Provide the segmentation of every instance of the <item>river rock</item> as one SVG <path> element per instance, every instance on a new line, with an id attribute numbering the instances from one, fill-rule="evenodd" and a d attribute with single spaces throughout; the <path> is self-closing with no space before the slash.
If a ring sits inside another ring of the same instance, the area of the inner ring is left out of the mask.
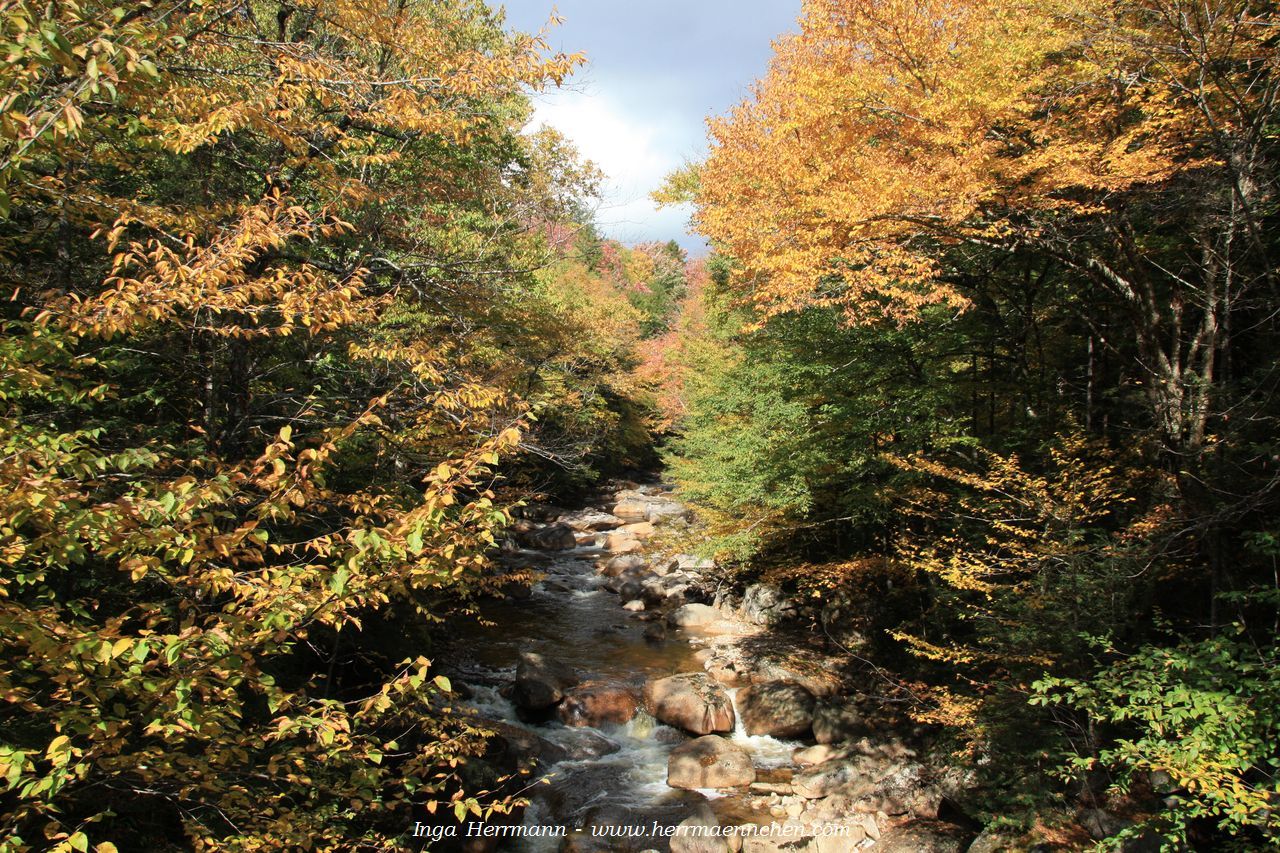
<path id="1" fill-rule="evenodd" d="M 966 849 L 971 833 L 956 825 L 935 821 L 914 821 L 886 831 L 872 849 L 875 853 L 961 853 Z"/>
<path id="2" fill-rule="evenodd" d="M 556 742 L 566 753 L 567 760 L 577 761 L 597 758 L 618 752 L 621 748 L 619 744 L 590 729 L 571 727 L 556 731 Z"/>
<path id="3" fill-rule="evenodd" d="M 607 561 L 601 569 L 601 574 L 611 578 L 617 577 L 629 571 L 636 570 L 643 570 L 646 566 L 646 561 L 644 557 L 634 554 L 627 554 L 614 557 Z"/>
<path id="4" fill-rule="evenodd" d="M 715 608 L 708 605 L 695 603 L 681 606 L 668 616 L 668 622 L 671 626 L 684 628 L 697 627 L 713 624 L 719 620 L 721 615 Z"/>
<path id="5" fill-rule="evenodd" d="M 826 797 L 840 790 L 857 788 L 859 794 L 868 791 L 884 767 L 876 759 L 861 755 L 829 760 L 794 774 L 792 784 L 795 793 L 807 799 L 817 799 Z"/>
<path id="6" fill-rule="evenodd" d="M 680 823 L 670 841 L 670 853 L 729 853 L 731 848 L 724 835 L 717 832 L 720 825 L 715 813 L 708 804 L 701 804 L 692 815 Z"/>
<path id="7" fill-rule="evenodd" d="M 545 660 L 540 654 L 529 652 L 520 653 L 520 661 L 517 666 L 516 677 L 512 698 L 515 704 L 523 710 L 536 713 L 551 709 L 564 698 L 566 689 L 578 684 L 578 678 L 571 668 Z"/>
<path id="8" fill-rule="evenodd" d="M 670 787 L 692 789 L 738 787 L 750 785 L 755 779 L 755 772 L 749 754 L 732 742 L 716 735 L 707 735 L 675 747 L 669 756 L 667 782 Z"/>
<path id="9" fill-rule="evenodd" d="M 658 501 L 649 504 L 647 508 L 646 520 L 655 524 L 670 520 L 686 518 L 689 511 L 684 505 L 674 501 Z"/>
<path id="10" fill-rule="evenodd" d="M 614 532 L 607 536 L 604 547 L 613 554 L 628 554 L 639 550 L 643 547 L 639 539 L 629 532 Z"/>
<path id="11" fill-rule="evenodd" d="M 772 681 L 744 687 L 737 695 L 737 706 L 748 734 L 788 738 L 800 737 L 809 732 L 812 726 L 815 699 L 812 693 L 800 685 L 782 681 Z"/>
<path id="12" fill-rule="evenodd" d="M 613 508 L 613 514 L 625 522 L 635 522 L 648 521 L 650 501 L 642 496 L 621 498 Z"/>
<path id="13" fill-rule="evenodd" d="M 545 769 L 570 757 L 565 749 L 533 732 L 514 724 L 498 721 L 482 720 L 476 725 L 494 733 L 487 741 L 483 759 L 504 774 L 516 773 L 523 769 Z"/>
<path id="14" fill-rule="evenodd" d="M 797 767 L 804 768 L 812 767 L 826 762 L 836 758 L 843 758 L 849 756 L 846 751 L 832 746 L 819 744 L 815 746 L 796 749 L 792 754 L 792 761 Z"/>
<path id="15" fill-rule="evenodd" d="M 594 532 L 612 529 L 623 525 L 623 520 L 612 514 L 600 511 L 590 510 L 564 516 L 559 521 L 577 531 L 582 532 Z"/>
<path id="16" fill-rule="evenodd" d="M 656 529 L 652 523 L 646 521 L 627 524 L 621 529 L 625 532 L 640 539 L 644 539 L 652 536 L 656 533 Z"/>
<path id="17" fill-rule="evenodd" d="M 797 608 L 793 601 L 786 597 L 779 588 L 768 584 L 759 583 L 751 585 L 745 590 L 739 612 L 744 620 L 752 624 L 763 626 L 775 625 L 797 615 Z"/>
<path id="18" fill-rule="evenodd" d="M 736 721 L 733 704 L 725 690 L 704 673 L 687 673 L 648 682 L 644 692 L 644 703 L 649 712 L 659 721 L 697 735 L 705 735 L 717 732 L 733 732 Z"/>
<path id="19" fill-rule="evenodd" d="M 566 525 L 555 523 L 521 534 L 521 541 L 530 548 L 549 551 L 557 551 L 570 550 L 578 546 L 574 530 Z"/>
<path id="20" fill-rule="evenodd" d="M 606 724 L 624 725 L 634 717 L 639 707 L 639 698 L 631 688 L 621 685 L 598 682 L 589 682 L 569 689 L 557 709 L 557 717 L 567 726 L 580 727 L 584 726 L 599 727 Z"/>
<path id="21" fill-rule="evenodd" d="M 627 601 L 623 606 L 623 609 L 632 612 L 641 612 L 646 610 L 646 600 L 638 599 Z"/>
<path id="22" fill-rule="evenodd" d="M 866 733 L 868 728 L 861 713 L 851 701 L 838 701 L 831 702 L 820 702 L 814 708 L 812 727 L 814 739 L 820 744 L 835 744 L 854 739 Z"/>

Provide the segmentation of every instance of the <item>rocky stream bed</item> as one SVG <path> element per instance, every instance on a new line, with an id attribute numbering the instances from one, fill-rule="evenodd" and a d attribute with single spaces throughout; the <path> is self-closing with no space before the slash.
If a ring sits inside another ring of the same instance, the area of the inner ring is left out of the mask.
<path id="1" fill-rule="evenodd" d="M 481 769 L 550 779 L 529 789 L 530 805 L 510 817 L 525 827 L 565 827 L 567 835 L 459 839 L 465 850 L 576 851 L 855 851 L 960 853 L 1004 849 L 950 806 L 965 780 L 932 767 L 922 755 L 915 727 L 866 688 L 867 675 L 823 638 L 773 628 L 790 604 L 769 588 L 753 587 L 740 596 L 718 587 L 714 565 L 687 554 L 665 553 L 660 543 L 690 532 L 688 510 L 661 485 L 621 484 L 601 494 L 596 506 L 571 512 L 543 506 L 526 513 L 504 549 L 503 562 L 514 568 L 533 568 L 541 580 L 483 608 L 484 623 L 464 625 L 452 634 L 443 661 L 476 717 L 499 734 Z"/>

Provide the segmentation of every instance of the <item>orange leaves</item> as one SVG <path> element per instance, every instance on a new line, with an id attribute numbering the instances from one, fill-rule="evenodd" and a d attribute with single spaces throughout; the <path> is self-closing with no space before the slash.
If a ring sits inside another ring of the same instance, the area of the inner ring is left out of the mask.
<path id="1" fill-rule="evenodd" d="M 1196 137 L 1205 138 L 1205 117 L 1185 93 L 1195 69 L 1253 48 L 1230 14 L 1214 16 L 1205 48 L 1186 52 L 1140 8 L 1115 0 L 1055 0 L 1049 3 L 996 0 L 807 0 L 800 34 L 779 41 L 772 66 L 751 99 L 711 125 L 713 152 L 698 174 L 699 227 L 744 265 L 751 298 L 765 315 L 812 305 L 844 306 L 850 321 L 910 320 L 929 304 L 965 305 L 965 299 L 941 276 L 937 260 L 947 248 L 961 244 L 1000 245 L 1037 236 L 1037 216 L 1087 212 L 1111 194 L 1162 181 L 1208 162 Z"/>

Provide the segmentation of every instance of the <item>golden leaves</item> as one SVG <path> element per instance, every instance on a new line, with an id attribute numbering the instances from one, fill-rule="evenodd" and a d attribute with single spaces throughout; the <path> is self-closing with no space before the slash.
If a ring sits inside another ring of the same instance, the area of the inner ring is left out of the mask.
<path id="1" fill-rule="evenodd" d="M 1208 162 L 1196 139 L 1205 137 L 1204 117 L 1184 92 L 1198 65 L 1252 50 L 1249 39 L 1220 20 L 1202 55 L 1151 62 L 1153 53 L 1178 55 L 1153 46 L 1172 36 L 1116 0 L 1058 0 L 1032 3 L 989 0 L 807 0 L 800 34 L 779 41 L 771 68 L 750 99 L 711 124 L 713 153 L 697 172 L 698 223 L 702 231 L 744 265 L 743 286 L 763 316 L 810 306 L 844 306 L 849 322 L 910 321 L 929 305 L 966 306 L 963 297 L 941 275 L 936 261 L 948 247 L 967 242 L 992 246 L 1037 237 L 1036 214 L 1085 213 L 1114 193 L 1159 182 Z"/>

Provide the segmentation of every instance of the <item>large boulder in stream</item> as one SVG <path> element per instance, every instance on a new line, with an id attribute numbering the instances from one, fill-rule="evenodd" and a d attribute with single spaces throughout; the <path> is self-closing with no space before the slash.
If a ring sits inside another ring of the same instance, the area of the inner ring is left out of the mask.
<path id="1" fill-rule="evenodd" d="M 578 684 L 578 677 L 571 668 L 544 659 L 542 655 L 525 651 L 520 656 L 512 698 L 515 704 L 524 711 L 535 713 L 545 712 L 562 701 L 566 690 Z"/>
<path id="2" fill-rule="evenodd" d="M 610 578 L 616 578 L 630 571 L 646 569 L 647 562 L 644 557 L 632 553 L 611 558 L 601 567 L 600 573 Z"/>
<path id="3" fill-rule="evenodd" d="M 635 691 L 624 685 L 601 682 L 588 682 L 567 691 L 557 710 L 558 719 L 567 726 L 574 727 L 590 726 L 598 728 L 604 725 L 624 725 L 636 715 L 639 707 L 639 697 Z"/>
<path id="4" fill-rule="evenodd" d="M 644 705 L 654 717 L 663 723 L 696 735 L 705 735 L 720 732 L 728 733 L 734 731 L 736 720 L 733 703 L 724 689 L 704 673 L 687 673 L 651 681 L 645 686 Z"/>
<path id="5" fill-rule="evenodd" d="M 750 755 L 743 749 L 725 738 L 714 735 L 708 735 L 682 744 L 673 749 L 669 756 L 667 782 L 670 787 L 689 789 L 743 787 L 753 784 L 756 776 Z"/>
<path id="6" fill-rule="evenodd" d="M 521 541 L 528 547 L 540 550 L 553 551 L 571 550 L 577 546 L 577 540 L 573 529 L 566 525 L 557 523 L 542 527 L 520 534 Z"/>
<path id="7" fill-rule="evenodd" d="M 782 738 L 794 738 L 804 736 L 812 727 L 815 698 L 809 690 L 797 684 L 781 681 L 772 681 L 749 686 L 741 689 L 737 695 L 738 708 L 746 730 L 751 735 L 765 735 Z"/>

